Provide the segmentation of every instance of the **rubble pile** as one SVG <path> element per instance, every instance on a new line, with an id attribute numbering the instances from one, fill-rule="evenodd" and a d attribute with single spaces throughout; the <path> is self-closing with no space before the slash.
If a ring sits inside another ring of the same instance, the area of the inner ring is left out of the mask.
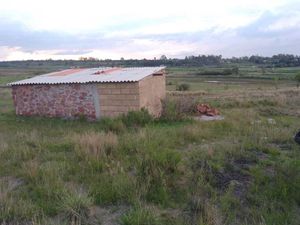
<path id="1" fill-rule="evenodd" d="M 199 104 L 196 106 L 196 110 L 199 115 L 212 116 L 216 116 L 220 115 L 219 111 L 217 109 L 213 108 L 207 104 Z"/>

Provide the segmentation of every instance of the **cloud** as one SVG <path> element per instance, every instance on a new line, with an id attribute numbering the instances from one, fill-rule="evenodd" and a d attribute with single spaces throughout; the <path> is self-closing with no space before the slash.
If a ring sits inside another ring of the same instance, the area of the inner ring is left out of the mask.
<path id="1" fill-rule="evenodd" d="M 201 29 L 206 29 L 211 26 L 230 27 L 232 28 L 245 23 L 266 9 L 275 9 L 283 5 L 284 0 L 245 0 L 241 1 L 231 0 L 213 0 L 207 1 L 191 0 L 179 1 L 167 0 L 163 1 L 159 0 L 146 1 L 134 0 L 121 1 L 117 0 L 104 1 L 94 0 L 77 1 L 69 0 L 46 0 L 42 1 L 36 0 L 11 0 L 3 2 L 0 6 L 0 10 L 1 14 L 22 22 L 27 26 L 35 30 L 61 31 L 69 33 L 80 33 L 83 31 L 106 31 L 112 28 L 120 28 L 120 24 L 125 25 L 127 31 L 133 23 L 134 28 L 154 23 L 150 21 L 157 21 L 156 25 L 160 25 L 165 20 L 171 20 L 180 24 L 177 29 L 186 31 L 187 27 Z"/>
<path id="2" fill-rule="evenodd" d="M 74 55 L 74 56 L 78 55 L 82 55 L 90 53 L 90 51 L 88 50 L 61 50 L 57 52 L 56 51 L 56 55 Z"/>
<path id="3" fill-rule="evenodd" d="M 18 48 L 13 48 L 6 46 L 0 46 L 0 60 L 3 59 L 5 59 L 14 52 L 18 50 Z"/>
<path id="4" fill-rule="evenodd" d="M 108 39 L 106 38 L 102 38 L 103 34 L 95 34 L 81 35 L 69 34 L 61 32 L 45 31 L 37 31 L 29 29 L 22 24 L 17 22 L 8 21 L 1 18 L 0 23 L 0 30 L 1 36 L 0 41 L 0 45 L 14 46 L 18 46 L 27 51 L 39 50 L 58 49 L 70 49 L 74 50 L 74 46 L 80 49 L 89 49 L 97 47 L 102 48 L 107 46 L 116 45 L 120 44 L 120 40 L 116 41 L 116 40 L 112 38 Z"/>
<path id="5" fill-rule="evenodd" d="M 99 1 L 87 0 L 83 3 L 57 0 L 43 2 L 31 0 L 25 1 L 12 0 L 0 5 L 0 60 L 27 59 L 67 59 L 72 58 L 76 59 L 80 56 L 91 56 L 101 58 L 153 58 L 165 54 L 169 57 L 183 57 L 187 55 L 210 54 L 221 54 L 225 56 L 239 56 L 255 54 L 266 55 L 281 53 L 288 53 L 299 54 L 300 32 L 300 3 L 293 0 L 288 1 L 280 0 L 247 0 L 240 2 L 232 0 L 225 1 L 215 0 L 204 2 L 193 0 L 188 0 L 182 3 L 156 0 L 144 4 L 136 0 L 130 0 L 122 3 L 114 0 L 100 4 Z"/>

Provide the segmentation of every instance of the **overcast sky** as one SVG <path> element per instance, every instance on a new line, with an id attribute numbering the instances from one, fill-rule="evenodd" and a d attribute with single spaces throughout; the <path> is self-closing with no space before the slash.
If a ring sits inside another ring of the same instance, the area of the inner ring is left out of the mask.
<path id="1" fill-rule="evenodd" d="M 300 54 L 300 0 L 168 0 L 107 0 L 103 1 L 99 0 L 0 0 L 0 60 L 47 59 L 77 59 L 81 56 L 87 57 L 91 56 L 103 59 L 110 58 L 114 59 L 127 58 L 154 58 L 164 54 L 168 57 L 183 57 L 187 55 L 212 54 L 221 55 L 225 57 L 251 55 L 255 54 L 267 56 L 280 53 Z"/>

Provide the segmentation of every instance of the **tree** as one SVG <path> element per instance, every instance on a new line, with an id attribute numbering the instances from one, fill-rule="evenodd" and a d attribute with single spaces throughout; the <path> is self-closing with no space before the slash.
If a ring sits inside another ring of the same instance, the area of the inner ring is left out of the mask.
<path id="1" fill-rule="evenodd" d="M 166 55 L 162 55 L 160 58 L 160 60 L 167 60 L 167 59 Z"/>
<path id="2" fill-rule="evenodd" d="M 82 61 L 87 61 L 89 59 L 86 57 L 80 57 L 79 60 Z"/>
<path id="3" fill-rule="evenodd" d="M 300 82 L 300 72 L 298 72 L 295 77 L 295 79 L 297 83 L 297 88 L 299 88 Z"/>

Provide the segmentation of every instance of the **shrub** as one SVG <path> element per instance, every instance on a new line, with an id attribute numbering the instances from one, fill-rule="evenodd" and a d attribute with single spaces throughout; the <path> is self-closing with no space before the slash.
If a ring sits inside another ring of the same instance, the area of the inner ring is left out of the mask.
<path id="1" fill-rule="evenodd" d="M 239 72 L 239 68 L 238 67 L 234 67 L 232 68 L 226 68 L 222 70 L 206 70 L 199 72 L 196 73 L 196 75 L 231 75 L 233 74 L 238 75 Z"/>
<path id="2" fill-rule="evenodd" d="M 121 133 L 125 131 L 126 129 L 126 127 L 122 120 L 119 118 L 104 118 L 99 121 L 99 126 L 101 130 L 102 127 L 105 131 L 109 132 L 109 131 L 117 133 Z"/>
<path id="3" fill-rule="evenodd" d="M 224 71 L 219 74 L 221 75 L 231 75 L 233 73 L 232 70 L 233 69 L 227 68 L 223 70 Z"/>
<path id="4" fill-rule="evenodd" d="M 186 91 L 190 89 L 190 85 L 186 83 L 182 83 L 182 84 L 177 85 L 176 90 L 179 91 Z"/>
<path id="5" fill-rule="evenodd" d="M 160 119 L 164 121 L 179 121 L 183 119 L 184 115 L 180 112 L 178 111 L 176 103 L 177 102 L 167 99 L 162 102 L 162 111 Z"/>
<path id="6" fill-rule="evenodd" d="M 235 66 L 237 67 L 233 67 L 231 70 L 231 73 L 237 75 L 239 74 L 239 67 Z"/>
<path id="7" fill-rule="evenodd" d="M 148 110 L 147 110 L 143 108 L 139 111 L 131 111 L 126 114 L 127 115 L 122 115 L 121 118 L 122 122 L 128 127 L 135 127 L 144 126 L 149 123 L 153 121 L 153 117 L 149 114 Z"/>
<path id="8" fill-rule="evenodd" d="M 162 102 L 162 111 L 161 118 L 159 119 L 166 121 L 179 121 L 184 119 L 187 114 L 191 114 L 195 111 L 195 106 L 197 102 L 195 98 L 188 96 L 187 97 L 167 98 L 163 101 Z"/>

